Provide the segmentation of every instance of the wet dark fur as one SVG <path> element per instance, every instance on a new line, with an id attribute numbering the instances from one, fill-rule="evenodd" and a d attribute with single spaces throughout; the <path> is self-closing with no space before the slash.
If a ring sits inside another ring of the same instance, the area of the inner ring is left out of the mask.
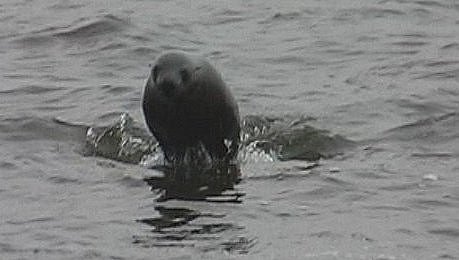
<path id="1" fill-rule="evenodd" d="M 236 155 L 239 142 L 240 122 L 237 104 L 217 71 L 204 59 L 190 56 L 183 53 L 167 53 L 160 56 L 152 67 L 152 71 L 144 90 L 142 106 L 147 125 L 159 143 L 169 160 L 183 158 L 185 152 L 191 148 L 197 147 L 202 143 L 213 159 L 224 160 L 233 159 Z M 225 139 L 232 142 L 229 150 L 225 144 Z"/>

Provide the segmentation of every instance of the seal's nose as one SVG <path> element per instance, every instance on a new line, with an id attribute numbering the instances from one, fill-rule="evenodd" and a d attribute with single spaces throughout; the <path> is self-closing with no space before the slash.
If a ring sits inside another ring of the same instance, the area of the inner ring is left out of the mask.
<path id="1" fill-rule="evenodd" d="M 163 94 L 167 97 L 172 97 L 174 94 L 177 88 L 177 83 L 172 80 L 165 78 L 159 82 L 158 87 Z"/>

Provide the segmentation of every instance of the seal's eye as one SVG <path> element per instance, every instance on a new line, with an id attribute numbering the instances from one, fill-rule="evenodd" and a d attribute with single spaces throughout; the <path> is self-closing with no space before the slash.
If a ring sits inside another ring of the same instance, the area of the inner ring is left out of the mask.
<path id="1" fill-rule="evenodd" d="M 156 82 L 158 71 L 158 67 L 155 65 L 153 68 L 152 72 L 152 76 L 153 82 Z"/>
<path id="2" fill-rule="evenodd" d="M 180 71 L 180 75 L 182 79 L 183 82 L 185 82 L 189 80 L 190 79 L 190 75 L 188 71 L 185 69 L 181 69 Z"/>

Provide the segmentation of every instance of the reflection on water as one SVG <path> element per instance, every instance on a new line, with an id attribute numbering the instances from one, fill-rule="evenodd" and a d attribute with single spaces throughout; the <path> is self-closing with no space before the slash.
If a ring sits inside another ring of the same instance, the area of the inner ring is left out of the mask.
<path id="1" fill-rule="evenodd" d="M 244 193 L 238 191 L 234 189 L 234 185 L 238 184 L 241 179 L 241 174 L 239 166 L 234 164 L 225 165 L 223 164 L 206 169 L 186 165 L 174 167 L 166 166 L 161 167 L 165 174 L 161 177 L 149 177 L 144 180 L 151 186 L 153 191 L 156 191 L 161 194 L 157 201 L 163 201 L 171 199 L 194 200 L 199 200 L 217 202 L 225 202 L 240 203 Z"/>
<path id="2" fill-rule="evenodd" d="M 226 215 L 213 212 L 203 212 L 187 207 L 174 207 L 159 205 L 154 207 L 156 217 L 138 219 L 137 221 L 152 227 L 152 235 L 134 236 L 133 244 L 138 244 L 144 247 L 195 247 L 199 244 L 202 251 L 221 250 L 234 254 L 247 254 L 250 248 L 256 244 L 256 238 L 250 238 L 240 234 L 244 227 L 226 220 Z M 165 174 L 161 177 L 151 177 L 143 179 L 151 186 L 151 190 L 160 194 L 156 202 L 162 202 L 173 199 L 201 201 L 217 203 L 242 203 L 242 198 L 245 194 L 236 190 L 234 186 L 240 182 L 241 176 L 239 165 L 229 164 L 223 164 L 206 169 L 188 165 L 164 166 L 160 168 Z M 222 232 L 230 239 L 221 241 Z"/>
<path id="3" fill-rule="evenodd" d="M 224 218 L 226 217 L 224 214 L 206 213 L 186 208 L 174 207 L 156 206 L 155 209 L 159 215 L 158 217 L 140 219 L 137 221 L 152 227 L 151 231 L 152 235 L 133 236 L 133 243 L 146 247 L 197 247 L 199 243 L 202 251 L 219 250 L 223 250 L 229 253 L 238 254 L 247 254 L 252 247 L 256 244 L 257 238 L 251 238 L 238 234 L 246 228 L 230 222 L 225 222 Z M 232 237 L 225 241 L 220 241 L 222 232 L 230 233 L 234 233 Z M 201 218 L 199 223 L 194 221 Z"/>

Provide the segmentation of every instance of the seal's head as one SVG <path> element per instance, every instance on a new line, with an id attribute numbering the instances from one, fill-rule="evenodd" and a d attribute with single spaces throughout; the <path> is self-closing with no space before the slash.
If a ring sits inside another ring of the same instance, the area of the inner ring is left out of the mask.
<path id="1" fill-rule="evenodd" d="M 239 140 L 239 133 L 240 129 L 238 108 L 236 102 L 217 71 L 202 57 L 188 55 L 180 52 L 168 52 L 159 56 L 155 61 L 143 92 L 142 106 L 147 125 L 165 153 L 167 158 L 183 158 L 190 149 L 203 146 L 213 158 L 223 159 L 235 157 Z M 225 140 L 230 140 L 234 149 L 228 150 Z"/>
<path id="2" fill-rule="evenodd" d="M 175 53 L 166 53 L 158 58 L 153 66 L 149 80 L 149 84 L 156 87 L 164 97 L 173 99 L 184 94 L 190 87 L 194 74 L 197 69 L 189 58 L 185 54 L 173 52 Z"/>

